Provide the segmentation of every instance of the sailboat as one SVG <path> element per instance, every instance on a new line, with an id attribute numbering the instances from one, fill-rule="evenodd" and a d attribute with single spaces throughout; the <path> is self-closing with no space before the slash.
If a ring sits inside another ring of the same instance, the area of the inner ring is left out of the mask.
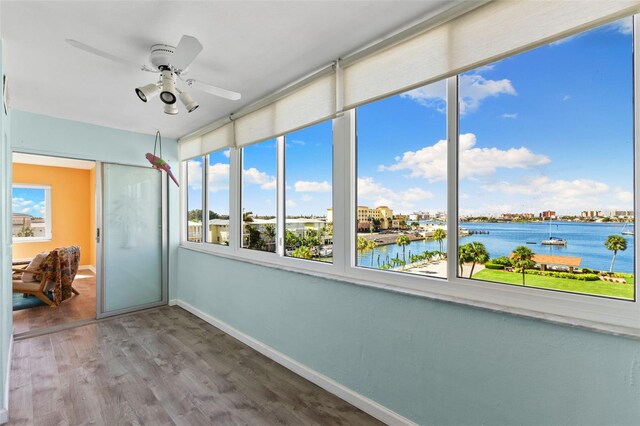
<path id="1" fill-rule="evenodd" d="M 622 235 L 634 235 L 634 231 L 633 229 L 629 230 L 626 230 L 628 223 L 625 223 L 625 224 L 621 232 Z"/>
<path id="2" fill-rule="evenodd" d="M 551 236 L 551 228 L 552 224 L 550 219 L 549 221 L 549 238 L 546 240 L 542 240 L 541 243 L 543 245 L 554 245 L 563 246 L 567 245 L 567 241 L 561 238 Z"/>

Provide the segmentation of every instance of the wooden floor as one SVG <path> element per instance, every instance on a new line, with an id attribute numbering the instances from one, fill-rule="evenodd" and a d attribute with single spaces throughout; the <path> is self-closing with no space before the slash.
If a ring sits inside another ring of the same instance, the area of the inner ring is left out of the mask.
<path id="1" fill-rule="evenodd" d="M 42 328 L 65 324 L 82 320 L 93 319 L 96 317 L 96 285 L 94 273 L 89 270 L 79 270 L 72 285 L 81 293 L 65 301 L 55 308 L 44 306 L 16 311 L 13 312 L 14 335 Z"/>
<path id="2" fill-rule="evenodd" d="M 10 381 L 10 425 L 122 425 L 126 424 L 157 425 L 360 425 L 381 424 L 376 420 L 279 365 L 219 330 L 178 307 L 165 307 L 14 342 Z"/>

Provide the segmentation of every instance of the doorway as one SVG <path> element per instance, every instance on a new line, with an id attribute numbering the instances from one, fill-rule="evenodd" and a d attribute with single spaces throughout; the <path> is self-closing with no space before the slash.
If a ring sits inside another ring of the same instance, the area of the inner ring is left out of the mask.
<path id="1" fill-rule="evenodd" d="M 96 318 L 96 243 L 93 237 L 96 226 L 96 162 L 19 153 L 14 153 L 12 160 L 12 264 L 15 269 L 36 269 L 51 251 L 57 248 L 76 246 L 80 248 L 80 260 L 72 287 L 78 292 L 55 308 L 50 307 L 40 294 L 12 292 L 14 333 L 18 334 Z M 31 287 L 38 285 L 38 275 L 14 272 L 13 279 Z M 52 293 L 45 289 L 44 294 L 47 299 L 53 299 Z"/>
<path id="2" fill-rule="evenodd" d="M 40 294 L 22 293 L 16 282 L 28 274 L 14 272 L 14 332 L 17 337 L 46 333 L 90 322 L 101 318 L 167 304 L 167 270 L 166 177 L 158 171 L 150 168 L 20 153 L 13 153 L 12 231 L 14 268 L 27 267 L 38 258 L 43 259 L 56 248 L 79 247 L 78 266 L 72 285 L 74 291 L 69 298 L 52 304 Z M 54 299 L 54 293 L 48 287 L 44 293 L 50 299 Z"/>

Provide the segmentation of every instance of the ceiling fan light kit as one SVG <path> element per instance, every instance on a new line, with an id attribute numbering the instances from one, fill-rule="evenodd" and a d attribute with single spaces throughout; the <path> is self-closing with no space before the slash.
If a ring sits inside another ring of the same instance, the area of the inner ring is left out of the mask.
<path id="1" fill-rule="evenodd" d="M 145 65 L 138 65 L 131 61 L 116 56 L 72 39 L 67 39 L 66 42 L 72 46 L 106 59 L 126 65 L 133 65 L 143 71 L 161 74 L 158 82 L 137 87 L 135 91 L 140 100 L 146 103 L 159 94 L 161 100 L 164 104 L 164 112 L 169 115 L 175 115 L 179 113 L 176 104 L 177 96 L 190 114 L 200 106 L 189 94 L 178 87 L 178 79 L 188 87 L 203 91 L 216 96 L 231 100 L 237 100 L 241 99 L 241 94 L 214 86 L 208 83 L 191 78 L 184 80 L 181 74 L 186 73 L 188 67 L 203 49 L 202 44 L 193 36 L 183 35 L 176 47 L 164 44 L 152 44 L 149 59 L 151 66 Z"/>
<path id="2" fill-rule="evenodd" d="M 176 75 L 173 71 L 165 69 L 161 73 L 161 78 L 162 90 L 160 94 L 160 99 L 166 104 L 174 104 L 176 101 L 175 90 L 176 92 Z"/>
<path id="3" fill-rule="evenodd" d="M 178 110 L 177 106 L 174 102 L 174 104 L 165 104 L 164 107 L 164 112 L 169 115 L 177 115 L 179 111 Z"/>
<path id="4" fill-rule="evenodd" d="M 139 87 L 135 89 L 136 93 L 140 99 L 144 102 L 146 102 L 156 96 L 160 93 L 161 88 L 158 83 L 153 83 L 145 86 Z"/>
<path id="5" fill-rule="evenodd" d="M 187 110 L 190 113 L 199 107 L 199 105 L 188 93 L 183 91 L 179 91 L 179 98 L 180 100 Z"/>

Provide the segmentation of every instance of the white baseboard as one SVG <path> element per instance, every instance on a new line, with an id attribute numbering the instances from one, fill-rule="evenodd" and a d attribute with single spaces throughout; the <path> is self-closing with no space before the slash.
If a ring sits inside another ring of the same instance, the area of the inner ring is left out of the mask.
<path id="1" fill-rule="evenodd" d="M 3 406 L 0 410 L 0 424 L 4 424 L 8 422 L 9 416 L 9 395 L 10 377 L 12 356 L 13 346 L 13 333 L 10 337 L 9 347 L 7 357 L 7 369 L 5 379 L 5 388 L 4 386 L 5 393 L 3 402 Z"/>
<path id="2" fill-rule="evenodd" d="M 178 299 L 171 299 L 168 301 L 168 305 L 170 306 L 173 306 L 178 305 Z"/>
<path id="3" fill-rule="evenodd" d="M 415 425 L 417 424 L 372 400 L 344 386 L 330 378 L 302 364 L 280 352 L 208 314 L 183 301 L 178 299 L 177 305 L 223 331 L 281 365 L 342 399 L 388 425 Z"/>
<path id="4" fill-rule="evenodd" d="M 89 270 L 93 272 L 95 275 L 96 271 L 96 270 L 94 266 L 90 265 L 81 265 L 77 268 L 80 270 Z"/>

